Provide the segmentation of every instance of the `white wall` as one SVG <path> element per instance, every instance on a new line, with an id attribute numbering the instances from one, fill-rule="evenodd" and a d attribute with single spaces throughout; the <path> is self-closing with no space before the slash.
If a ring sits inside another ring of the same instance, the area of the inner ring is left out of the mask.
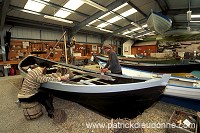
<path id="1" fill-rule="evenodd" d="M 11 38 L 22 39 L 26 39 L 45 40 L 60 40 L 61 37 L 63 33 L 63 31 L 47 30 L 31 28 L 23 27 L 16 26 L 11 28 L 11 30 L 10 27 L 12 27 L 7 25 L 4 28 L 4 36 L 7 30 L 8 32 L 10 28 L 10 30 L 11 34 Z M 89 43 L 101 43 L 101 36 L 93 35 L 88 35 L 79 33 L 75 35 L 76 41 L 76 42 Z M 69 39 L 67 38 L 66 38 L 67 40 Z"/>
<path id="2" fill-rule="evenodd" d="M 63 33 L 62 31 L 55 31 L 47 30 L 43 30 L 32 28 L 20 27 L 16 26 L 11 28 L 11 30 L 10 27 L 11 26 L 5 26 L 4 30 L 4 34 L 7 30 L 8 32 L 9 28 L 11 33 L 11 38 L 27 39 L 46 40 L 59 40 L 61 37 Z"/>
<path id="3" fill-rule="evenodd" d="M 131 47 L 134 42 L 133 40 L 129 40 L 124 43 L 123 44 L 123 54 L 124 56 L 131 55 Z"/>

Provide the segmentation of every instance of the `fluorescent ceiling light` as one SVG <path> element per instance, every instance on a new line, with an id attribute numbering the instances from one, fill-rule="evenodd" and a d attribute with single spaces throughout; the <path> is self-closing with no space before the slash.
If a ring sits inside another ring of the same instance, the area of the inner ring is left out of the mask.
<path id="1" fill-rule="evenodd" d="M 123 35 L 125 35 L 133 32 L 139 30 L 143 28 L 137 27 L 139 28 L 135 28 L 129 31 L 124 32 Z"/>
<path id="2" fill-rule="evenodd" d="M 35 2 L 37 1 L 29 0 L 28 0 L 24 7 L 24 9 L 33 10 L 31 11 L 41 12 L 46 5 L 41 3 Z M 48 2 L 51 0 L 44 0 Z"/>
<path id="3" fill-rule="evenodd" d="M 41 15 L 41 14 L 34 11 L 31 11 L 24 9 L 19 10 L 26 13 L 28 13 L 36 15 Z"/>
<path id="4" fill-rule="evenodd" d="M 81 0 L 69 0 L 63 7 L 73 10 L 75 10 L 79 8 L 80 6 L 84 4 L 85 3 Z M 61 18 L 65 18 L 71 14 L 72 12 L 73 11 L 68 11 L 64 9 L 61 9 L 57 12 L 56 12 L 54 16 L 60 17 Z"/>
<path id="5" fill-rule="evenodd" d="M 44 14 L 44 18 L 46 18 L 58 21 L 69 23 L 73 23 L 73 21 L 68 20 L 64 19 L 51 16 L 45 15 Z"/>
<path id="6" fill-rule="evenodd" d="M 147 24 L 141 26 L 144 28 L 148 27 L 147 26 Z"/>
<path id="7" fill-rule="evenodd" d="M 130 38 L 132 38 L 132 36 L 126 35 L 124 35 Z"/>
<path id="8" fill-rule="evenodd" d="M 191 15 L 191 18 L 200 18 L 200 15 Z"/>
<path id="9" fill-rule="evenodd" d="M 122 34 L 123 35 L 125 35 L 131 33 L 133 31 L 127 31 Z"/>
<path id="10" fill-rule="evenodd" d="M 151 32 L 149 32 L 144 34 L 142 35 L 155 35 L 155 33 Z"/>
<path id="11" fill-rule="evenodd" d="M 140 36 L 136 36 L 135 38 L 143 37 L 143 35 L 138 35 Z"/>
<path id="12" fill-rule="evenodd" d="M 193 22 L 196 23 L 194 22 L 199 23 L 200 21 L 191 21 L 189 22 Z"/>
<path id="13" fill-rule="evenodd" d="M 106 12 L 108 11 L 108 9 L 90 0 L 82 0 L 83 2 L 98 9 L 103 11 Z"/>
<path id="14" fill-rule="evenodd" d="M 97 21 L 99 21 L 97 19 L 92 21 L 87 25 L 90 25 L 96 22 Z"/>
<path id="15" fill-rule="evenodd" d="M 109 12 L 105 14 L 98 18 L 101 19 L 111 14 L 111 12 Z"/>
<path id="16" fill-rule="evenodd" d="M 113 33 L 113 31 L 105 29 L 99 28 L 102 32 L 103 31 Z"/>
<path id="17" fill-rule="evenodd" d="M 142 28 L 140 25 L 134 22 L 131 22 L 131 24 L 137 27 Z"/>

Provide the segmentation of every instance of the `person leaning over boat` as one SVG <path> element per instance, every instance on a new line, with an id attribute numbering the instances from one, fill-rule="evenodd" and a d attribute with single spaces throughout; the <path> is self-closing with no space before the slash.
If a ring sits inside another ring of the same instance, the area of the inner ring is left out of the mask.
<path id="1" fill-rule="evenodd" d="M 44 83 L 50 81 L 65 81 L 69 79 L 69 76 L 63 76 L 56 78 L 48 77 L 45 75 L 46 71 L 49 66 L 47 63 L 40 63 L 39 66 L 29 71 L 22 84 L 22 88 L 20 89 L 18 94 L 18 98 L 20 102 L 26 102 L 30 103 L 34 102 L 38 102 L 45 106 L 47 112 L 49 117 L 52 118 L 54 117 L 53 112 L 54 114 L 53 100 L 53 96 L 52 96 L 48 93 L 44 91 L 39 90 L 41 82 L 42 83 Z"/>
<path id="2" fill-rule="evenodd" d="M 104 44 L 102 48 L 103 48 L 104 51 L 108 54 L 108 58 L 109 58 L 104 68 L 100 70 L 102 71 L 101 72 L 105 73 L 106 72 L 109 70 L 112 72 L 110 73 L 117 74 L 121 74 L 122 76 L 122 72 L 121 65 L 119 63 L 117 56 L 115 52 L 109 44 Z"/>

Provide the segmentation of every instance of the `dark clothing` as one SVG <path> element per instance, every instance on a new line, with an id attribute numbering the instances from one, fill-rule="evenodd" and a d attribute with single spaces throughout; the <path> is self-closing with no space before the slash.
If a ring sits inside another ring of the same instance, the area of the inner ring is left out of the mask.
<path id="1" fill-rule="evenodd" d="M 103 68 L 107 68 L 112 72 L 110 73 L 118 74 L 122 74 L 121 64 L 120 66 L 116 53 L 112 50 L 109 50 L 111 51 L 107 51 L 109 52 L 107 53 L 109 57 L 109 58 L 105 67 Z"/>
<path id="2" fill-rule="evenodd" d="M 112 74 L 117 74 L 122 75 L 122 72 L 118 72 L 120 73 L 114 73 Z"/>
<path id="3" fill-rule="evenodd" d="M 39 92 L 32 96 L 28 98 L 19 98 L 19 101 L 22 102 L 32 103 L 33 102 L 38 102 L 45 106 L 45 108 L 48 113 L 49 114 L 53 114 L 54 110 L 53 103 L 53 96 L 45 92 L 41 91 L 39 91 Z"/>

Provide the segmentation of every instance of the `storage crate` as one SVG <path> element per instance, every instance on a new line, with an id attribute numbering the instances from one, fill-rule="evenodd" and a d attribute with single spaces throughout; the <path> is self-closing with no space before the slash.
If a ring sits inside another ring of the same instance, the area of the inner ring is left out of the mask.
<path id="1" fill-rule="evenodd" d="M 197 120 L 197 115 L 195 114 L 190 113 L 182 111 L 179 111 L 175 110 L 171 116 L 167 124 L 166 133 L 197 133 L 197 125 L 198 127 Z"/>

